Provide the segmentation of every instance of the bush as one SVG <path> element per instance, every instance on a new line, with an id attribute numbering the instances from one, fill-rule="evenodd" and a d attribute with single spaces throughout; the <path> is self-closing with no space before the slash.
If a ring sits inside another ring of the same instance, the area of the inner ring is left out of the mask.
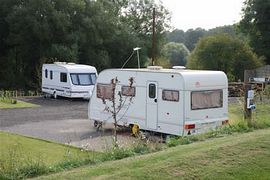
<path id="1" fill-rule="evenodd" d="M 132 156 L 135 154 L 132 150 L 126 148 L 120 147 L 115 147 L 105 152 L 104 155 L 102 159 L 102 161 L 113 160 L 117 160 Z"/>
<path id="2" fill-rule="evenodd" d="M 188 137 L 179 137 L 173 136 L 171 137 L 169 136 L 166 141 L 168 147 L 173 147 L 179 145 L 183 145 L 192 143 L 190 141 L 190 138 Z"/>
<path id="3" fill-rule="evenodd" d="M 0 102 L 11 104 L 17 104 L 17 100 L 5 97 L 1 97 L 0 100 Z"/>
<path id="4" fill-rule="evenodd" d="M 26 158 L 23 162 L 18 160 L 18 158 L 22 156 L 17 149 L 11 149 L 8 156 L 5 160 L 1 160 L 0 163 L 0 179 L 8 179 L 6 180 L 13 179 L 22 179 L 29 178 L 44 174 L 48 172 L 48 168 L 45 165 L 42 159 L 38 158 L 37 160 Z"/>

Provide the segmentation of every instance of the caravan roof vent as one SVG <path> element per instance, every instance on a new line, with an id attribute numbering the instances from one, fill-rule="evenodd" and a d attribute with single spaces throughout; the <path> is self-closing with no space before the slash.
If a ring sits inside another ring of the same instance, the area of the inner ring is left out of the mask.
<path id="1" fill-rule="evenodd" d="M 173 66 L 172 69 L 182 70 L 187 68 L 184 66 Z"/>
<path id="2" fill-rule="evenodd" d="M 77 63 L 69 62 L 71 63 L 66 63 L 69 65 L 75 65 Z"/>
<path id="3" fill-rule="evenodd" d="M 54 62 L 54 64 L 63 65 L 61 64 L 66 64 L 66 62 Z"/>
<path id="4" fill-rule="evenodd" d="M 148 66 L 147 69 L 152 70 L 160 70 L 164 67 L 160 66 Z"/>

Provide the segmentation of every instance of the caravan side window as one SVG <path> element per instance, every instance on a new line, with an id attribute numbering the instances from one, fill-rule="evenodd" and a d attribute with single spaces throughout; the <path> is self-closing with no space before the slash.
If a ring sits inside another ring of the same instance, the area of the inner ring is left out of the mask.
<path id="1" fill-rule="evenodd" d="M 48 78 L 48 71 L 49 70 L 45 69 L 45 78 Z"/>
<path id="2" fill-rule="evenodd" d="M 173 90 L 163 90 L 162 93 L 162 99 L 166 101 L 174 101 L 178 102 L 179 100 L 179 91 Z"/>
<path id="3" fill-rule="evenodd" d="M 111 99 L 113 96 L 113 92 L 112 85 L 110 84 L 104 84 L 98 83 L 96 87 L 96 93 L 98 98 L 105 99 Z"/>
<path id="4" fill-rule="evenodd" d="M 52 81 L 53 77 L 53 71 L 50 71 L 50 78 Z"/>
<path id="5" fill-rule="evenodd" d="M 121 89 L 121 94 L 125 96 L 133 96 L 134 98 L 135 94 L 135 87 L 126 86 L 122 86 Z"/>
<path id="6" fill-rule="evenodd" d="M 60 82 L 67 82 L 67 73 L 62 73 L 61 71 L 60 76 Z"/>
<path id="7" fill-rule="evenodd" d="M 195 91 L 191 92 L 191 109 L 193 110 L 206 109 L 215 108 L 219 108 L 223 106 L 223 91 L 221 90 L 208 90 L 206 91 Z"/>

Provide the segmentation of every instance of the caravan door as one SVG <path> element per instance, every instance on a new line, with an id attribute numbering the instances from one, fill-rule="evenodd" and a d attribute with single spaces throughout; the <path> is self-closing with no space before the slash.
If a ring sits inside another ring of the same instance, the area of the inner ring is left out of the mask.
<path id="1" fill-rule="evenodd" d="M 157 129 L 158 109 L 158 83 L 153 81 L 148 81 L 147 84 L 147 89 L 146 111 L 146 119 L 147 128 L 150 129 L 154 130 Z"/>

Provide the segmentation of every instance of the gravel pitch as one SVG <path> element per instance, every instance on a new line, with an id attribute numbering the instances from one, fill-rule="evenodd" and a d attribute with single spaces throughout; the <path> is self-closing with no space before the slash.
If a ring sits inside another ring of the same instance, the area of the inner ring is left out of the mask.
<path id="1" fill-rule="evenodd" d="M 106 150 L 112 146 L 112 125 L 106 125 L 102 131 L 97 131 L 93 126 L 93 122 L 87 118 L 88 105 L 88 101 L 80 99 L 68 99 L 62 98 L 58 99 L 54 99 L 39 97 L 35 97 L 33 98 L 24 98 L 19 100 L 21 100 L 39 105 L 39 107 L 35 108 L 9 109 L 0 109 L 0 131 L 5 131 L 26 136 L 32 137 L 75 146 L 92 150 L 101 151 Z M 134 138 L 130 136 L 128 132 L 124 133 L 122 132 L 119 136 L 119 144 L 129 146 L 134 140 Z"/>

